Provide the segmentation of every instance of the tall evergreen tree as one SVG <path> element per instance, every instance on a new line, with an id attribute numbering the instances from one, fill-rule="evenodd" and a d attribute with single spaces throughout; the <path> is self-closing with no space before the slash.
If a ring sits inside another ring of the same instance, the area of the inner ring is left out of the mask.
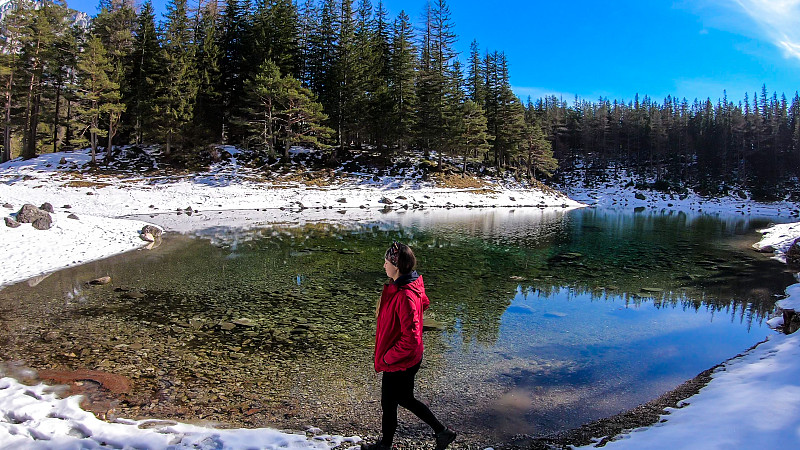
<path id="1" fill-rule="evenodd" d="M 405 151 L 409 143 L 415 139 L 417 98 L 416 93 L 416 70 L 417 62 L 413 31 L 408 15 L 401 11 L 394 23 L 391 41 L 391 51 L 389 61 L 389 91 L 391 100 L 393 104 L 390 115 L 391 119 L 391 125 L 389 129 L 392 137 L 396 142 L 401 152 Z"/>
<path id="2" fill-rule="evenodd" d="M 249 5 L 249 0 L 226 0 L 225 7 L 220 24 L 221 29 L 218 34 L 220 40 L 219 47 L 221 52 L 220 71 L 220 86 L 215 90 L 221 94 L 222 107 L 221 112 L 220 142 L 226 143 L 228 139 L 231 118 L 240 104 L 244 84 L 243 73 L 245 66 L 245 44 L 244 40 L 248 26 L 246 12 Z"/>
<path id="3" fill-rule="evenodd" d="M 38 150 L 39 138 L 43 136 L 40 125 L 48 83 L 47 75 L 51 69 L 59 49 L 55 44 L 67 28 L 67 9 L 62 1 L 57 0 L 52 2 L 45 2 L 29 10 L 23 10 L 21 14 L 30 14 L 30 20 L 25 20 L 25 26 L 20 36 L 20 75 L 19 80 L 25 84 L 21 93 L 24 98 L 22 102 L 23 107 L 22 124 L 23 135 L 22 144 L 22 155 L 25 159 L 36 157 Z"/>
<path id="4" fill-rule="evenodd" d="M 219 116 L 222 106 L 222 95 L 219 90 L 222 76 L 220 69 L 222 53 L 219 43 L 219 34 L 220 11 L 217 0 L 211 0 L 201 9 L 194 41 L 197 48 L 196 58 L 197 62 L 198 82 L 197 102 L 195 106 L 194 122 L 198 133 L 203 135 L 209 141 L 219 141 L 222 133 L 222 123 Z"/>
<path id="5" fill-rule="evenodd" d="M 261 67 L 252 78 L 245 82 L 245 101 L 237 119 L 247 131 L 246 144 L 253 141 L 265 149 L 270 157 L 275 156 L 276 142 L 280 126 L 278 113 L 286 94 L 282 81 L 280 72 L 277 65 L 268 59 Z"/>
<path id="6" fill-rule="evenodd" d="M 21 52 L 25 35 L 29 26 L 29 21 L 33 19 L 33 3 L 26 0 L 21 0 L 16 3 L 15 7 L 6 12 L 0 25 L 0 76 L 3 88 L 3 131 L 4 135 L 2 156 L 0 162 L 5 162 L 11 160 L 13 141 L 12 137 L 15 127 L 12 112 L 17 102 L 16 87 L 20 85 L 22 76 L 21 70 L 22 58 Z"/>
<path id="7" fill-rule="evenodd" d="M 527 159 L 527 163 L 528 177 L 536 179 L 537 175 L 537 171 L 547 177 L 552 176 L 553 172 L 558 168 L 558 162 L 553 155 L 551 143 L 547 140 L 539 124 L 535 122 L 528 124 L 525 128 L 524 148 Z"/>
<path id="8" fill-rule="evenodd" d="M 491 148 L 489 141 L 493 138 L 488 133 L 487 123 L 485 115 L 483 111 L 477 103 L 471 100 L 466 100 L 462 106 L 463 130 L 459 138 L 456 149 L 460 151 L 462 156 L 462 176 L 466 173 L 468 157 L 478 158 Z"/>
<path id="9" fill-rule="evenodd" d="M 158 119 L 156 123 L 165 142 L 165 154 L 171 154 L 173 143 L 183 139 L 183 133 L 193 117 L 194 109 L 198 87 L 197 82 L 197 69 L 195 63 L 195 47 L 192 41 L 193 34 L 188 20 L 186 5 L 186 0 L 172 0 L 167 6 L 166 21 L 162 41 L 162 49 L 165 64 L 164 73 L 159 81 L 157 105 Z"/>
<path id="10" fill-rule="evenodd" d="M 138 144 L 142 143 L 147 133 L 153 138 L 151 127 L 156 118 L 156 106 L 153 95 L 156 90 L 157 81 L 162 77 L 162 54 L 156 29 L 154 12 L 152 2 L 148 0 L 144 3 L 138 16 L 134 30 L 134 42 L 130 57 L 130 80 L 127 84 L 130 88 L 127 101 L 129 124 L 133 131 L 133 141 Z"/>
<path id="11" fill-rule="evenodd" d="M 467 80 L 467 92 L 468 98 L 477 104 L 478 106 L 483 107 L 487 96 L 485 74 L 484 68 L 477 41 L 474 39 L 470 46 L 470 53 L 468 65 Z"/>
<path id="12" fill-rule="evenodd" d="M 108 52 L 107 57 L 112 70 L 109 74 L 110 80 L 119 86 L 124 95 L 123 99 L 127 102 L 132 96 L 132 86 L 127 85 L 127 81 L 131 79 L 130 73 L 131 67 L 129 63 L 134 44 L 133 31 L 137 16 L 134 9 L 132 0 L 100 0 L 100 12 L 92 21 L 92 33 L 99 38 Z M 106 147 L 109 151 L 105 162 L 110 162 L 113 157 L 112 146 L 113 139 L 117 133 L 121 117 L 116 114 L 111 114 L 108 119 L 106 136 L 108 140 Z M 123 111 L 127 108 L 123 105 L 119 107 Z"/>
<path id="13" fill-rule="evenodd" d="M 111 80 L 110 74 L 113 74 L 115 69 L 100 38 L 94 35 L 89 41 L 78 63 L 79 83 L 76 94 L 78 98 L 78 115 L 82 118 L 89 136 L 88 141 L 91 146 L 91 163 L 95 165 L 99 138 L 107 136 L 109 130 L 101 126 L 101 120 L 114 121 L 125 108 L 119 101 L 120 97 L 119 84 Z M 110 154 L 110 149 L 106 149 L 106 155 Z"/>

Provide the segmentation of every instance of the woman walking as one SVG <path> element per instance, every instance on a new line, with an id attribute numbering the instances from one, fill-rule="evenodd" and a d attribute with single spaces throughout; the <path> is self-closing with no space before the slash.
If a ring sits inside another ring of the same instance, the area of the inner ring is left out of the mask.
<path id="1" fill-rule="evenodd" d="M 429 425 L 434 431 L 436 443 L 436 450 L 443 450 L 456 438 L 456 433 L 439 422 L 427 406 L 414 397 L 414 378 L 421 365 L 423 350 L 422 332 L 423 324 L 423 313 L 428 307 L 430 303 L 425 291 L 422 277 L 415 272 L 416 259 L 412 250 L 406 245 L 394 242 L 385 254 L 384 268 L 392 283 L 385 285 L 377 309 L 376 345 L 374 359 L 375 372 L 383 372 L 381 395 L 382 419 L 382 439 L 370 445 L 362 444 L 362 450 L 387 450 L 391 448 L 397 425 L 397 406 L 403 406 Z"/>

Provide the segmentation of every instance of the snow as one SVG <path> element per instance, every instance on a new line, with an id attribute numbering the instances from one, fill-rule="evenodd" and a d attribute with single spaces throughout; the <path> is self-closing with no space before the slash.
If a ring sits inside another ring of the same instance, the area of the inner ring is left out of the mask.
<path id="1" fill-rule="evenodd" d="M 732 213 L 776 217 L 800 217 L 800 209 L 797 204 L 790 201 L 760 202 L 750 198 L 745 192 L 710 198 L 704 197 L 689 189 L 684 194 L 672 193 L 662 193 L 654 191 L 635 189 L 635 183 L 640 180 L 623 169 L 616 170 L 608 169 L 604 175 L 608 181 L 594 181 L 587 186 L 584 173 L 581 169 L 566 177 L 565 183 L 557 187 L 572 199 L 588 205 L 612 209 L 642 207 L 659 210 L 678 210 L 686 212 L 719 213 Z"/>
<path id="2" fill-rule="evenodd" d="M 114 448 L 159 450 L 200 449 L 275 449 L 279 448 L 298 449 L 326 449 L 337 446 L 358 443 L 361 438 L 325 435 L 317 428 L 306 430 L 309 435 L 288 433 L 268 428 L 252 429 L 217 429 L 168 421 L 150 420 L 120 420 L 111 424 L 98 419 L 94 415 L 81 409 L 79 395 L 60 399 L 47 385 L 26 386 L 11 378 L 0 378 L 0 449 L 76 449 L 110 449 Z"/>
<path id="3" fill-rule="evenodd" d="M 424 215 L 405 218 L 403 208 L 433 210 L 456 221 L 466 216 L 518 215 L 519 220 L 552 220 L 559 212 L 584 205 L 575 199 L 606 208 L 629 208 L 639 206 L 660 209 L 788 216 L 796 215 L 797 206 L 787 202 L 763 204 L 740 198 L 707 201 L 694 194 L 683 197 L 650 194 L 646 200 L 636 199 L 636 190 L 608 185 L 599 189 L 577 188 L 570 190 L 573 200 L 556 193 L 506 186 L 487 194 L 470 189 L 446 189 L 399 176 L 374 179 L 344 175 L 334 185 L 315 187 L 292 182 L 262 182 L 259 173 L 237 164 L 238 150 L 224 147 L 230 158 L 199 174 L 143 177 L 134 173 L 111 177 L 79 170 L 89 161 L 87 152 L 47 154 L 32 160 L 17 160 L 0 165 L 0 203 L 13 206 L 3 211 L 10 217 L 24 204 L 49 202 L 56 207 L 51 230 L 34 230 L 29 223 L 13 229 L 0 224 L 0 252 L 5 256 L 0 287 L 66 267 L 148 246 L 138 235 L 148 217 L 169 231 L 213 236 L 222 227 L 254 230 L 268 222 L 299 223 L 306 221 L 373 221 L 387 214 L 406 220 L 426 220 Z M 795 448 L 800 442 L 800 335 L 775 334 L 757 347 L 723 364 L 703 390 L 663 416 L 659 424 L 628 432 L 606 446 L 613 448 Z M 325 448 L 355 444 L 359 437 L 328 436 L 313 427 L 304 434 L 294 434 L 266 428 L 229 430 L 156 420 L 103 422 L 79 407 L 79 397 L 60 398 L 47 385 L 26 386 L 9 377 L 0 379 L 0 449 L 166 448 Z M 800 223 L 772 226 L 756 248 L 771 247 L 779 258 L 800 232 Z M 800 307 L 800 284 L 787 287 L 787 297 L 778 303 L 782 308 Z M 385 209 L 384 197 L 392 199 L 391 212 Z M 79 219 L 67 219 L 69 212 L 77 214 Z M 778 317 L 769 322 L 779 327 Z"/>

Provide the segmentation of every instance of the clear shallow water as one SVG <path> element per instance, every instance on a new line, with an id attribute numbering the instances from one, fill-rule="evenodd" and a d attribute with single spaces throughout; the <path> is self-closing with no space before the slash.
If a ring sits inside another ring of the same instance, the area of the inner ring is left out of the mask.
<path id="1" fill-rule="evenodd" d="M 741 352 L 771 333 L 764 322 L 776 299 L 793 280 L 781 264 L 749 249 L 766 221 L 735 216 L 696 216 L 583 209 L 566 213 L 550 211 L 445 210 L 386 215 L 377 223 L 256 225 L 245 228 L 212 228 L 190 236 L 170 235 L 161 246 L 55 273 L 32 286 L 26 282 L 0 291 L 2 361 L 22 361 L 33 368 L 98 369 L 124 374 L 134 380 L 135 392 L 115 406 L 120 414 L 217 420 L 238 425 L 300 428 L 311 423 L 336 433 L 377 434 L 379 427 L 379 380 L 371 369 L 375 303 L 383 281 L 382 258 L 385 247 L 394 239 L 409 243 L 417 253 L 436 319 L 444 324 L 444 331 L 426 331 L 426 355 L 417 390 L 441 417 L 476 442 L 502 441 L 517 433 L 542 434 L 572 427 L 625 410 L 656 397 L 706 369 Z M 86 287 L 84 282 L 104 274 L 113 277 L 112 286 Z M 424 430 L 415 420 L 407 420 L 409 433 Z"/>

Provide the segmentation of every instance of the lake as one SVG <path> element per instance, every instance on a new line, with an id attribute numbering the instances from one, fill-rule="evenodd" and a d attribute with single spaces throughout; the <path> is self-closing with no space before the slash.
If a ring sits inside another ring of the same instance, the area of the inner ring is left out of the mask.
<path id="1" fill-rule="evenodd" d="M 624 411 L 655 398 L 709 368 L 748 349 L 773 332 L 764 323 L 786 287 L 796 281 L 784 265 L 750 249 L 769 220 L 744 216 L 621 211 L 588 208 L 575 210 L 523 209 L 444 209 L 388 213 L 373 221 L 347 220 L 347 213 L 327 222 L 270 224 L 237 220 L 235 226 L 204 226 L 185 234 L 167 234 L 161 245 L 72 268 L 0 290 L 0 357 L 8 374 L 25 369 L 96 369 L 121 374 L 133 380 L 133 392 L 101 402 L 107 417 L 150 417 L 251 427 L 264 426 L 302 430 L 313 425 L 335 434 L 377 435 L 380 428 L 380 378 L 372 368 L 375 304 L 386 277 L 382 269 L 384 249 L 395 239 L 414 248 L 431 302 L 430 313 L 440 327 L 425 332 L 426 352 L 416 392 L 440 418 L 473 443 L 505 442 L 516 434 L 544 435 Z M 415 418 L 401 414 L 400 436 L 428 432 Z M 201 224 L 205 217 L 225 218 L 227 212 L 208 212 L 185 219 Z M 107 274 L 114 280 L 107 286 L 88 286 L 85 282 Z M 157 223 L 166 216 L 136 217 Z"/>

